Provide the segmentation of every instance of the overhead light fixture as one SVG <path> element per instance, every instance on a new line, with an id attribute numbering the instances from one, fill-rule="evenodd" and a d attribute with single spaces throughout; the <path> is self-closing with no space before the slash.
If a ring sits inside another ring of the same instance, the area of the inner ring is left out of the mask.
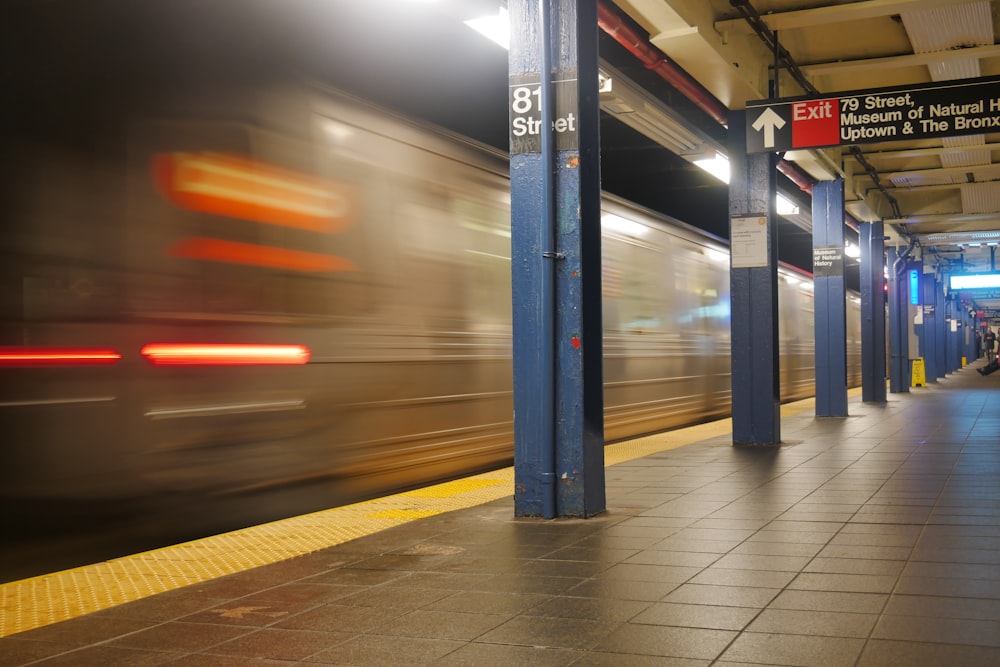
<path id="1" fill-rule="evenodd" d="M 721 181 L 728 184 L 730 180 L 730 170 L 728 157 L 720 152 L 716 152 L 714 157 L 699 159 L 692 161 L 696 165 Z"/>
<path id="2" fill-rule="evenodd" d="M 972 289 L 995 289 L 1000 288 L 1000 273 L 987 273 L 983 274 L 966 274 L 950 275 L 949 284 L 951 290 Z"/>
<path id="3" fill-rule="evenodd" d="M 845 246 L 844 254 L 848 257 L 855 259 L 860 257 L 860 247 L 851 243 L 846 243 Z"/>
<path id="4" fill-rule="evenodd" d="M 776 195 L 776 212 L 777 214 L 786 216 L 799 214 L 799 207 L 793 202 L 778 192 Z"/>
<path id="5" fill-rule="evenodd" d="M 509 16 L 506 8 L 501 7 L 497 14 L 464 21 L 465 24 L 509 51 L 510 45 L 510 31 Z"/>

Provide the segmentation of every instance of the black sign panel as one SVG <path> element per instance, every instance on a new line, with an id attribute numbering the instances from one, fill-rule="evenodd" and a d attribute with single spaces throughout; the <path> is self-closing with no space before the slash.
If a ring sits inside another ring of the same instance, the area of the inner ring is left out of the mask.
<path id="1" fill-rule="evenodd" d="M 541 89 L 540 76 L 536 74 L 513 76 L 509 81 L 510 138 L 511 154 L 534 153 L 541 153 Z M 552 87 L 555 97 L 552 128 L 556 138 L 555 150 L 573 150 L 579 148 L 577 79 L 555 80 Z"/>
<path id="2" fill-rule="evenodd" d="M 1000 77 L 983 78 L 880 90 L 853 91 L 826 98 L 791 98 L 774 102 L 747 102 L 747 149 L 749 153 L 872 143 L 899 140 L 925 139 L 1000 131 Z"/>
<path id="3" fill-rule="evenodd" d="M 813 271 L 814 277 L 819 277 L 823 276 L 830 277 L 843 277 L 844 273 L 843 262 L 843 248 L 836 246 L 825 246 L 823 247 L 814 247 L 813 252 Z"/>

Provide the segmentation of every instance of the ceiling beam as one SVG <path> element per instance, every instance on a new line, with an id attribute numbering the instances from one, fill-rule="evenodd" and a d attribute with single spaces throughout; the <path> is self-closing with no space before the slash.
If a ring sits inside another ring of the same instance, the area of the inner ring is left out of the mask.
<path id="1" fill-rule="evenodd" d="M 926 233 L 917 235 L 918 240 L 925 241 L 932 244 L 946 244 L 978 242 L 992 238 L 1000 239 L 1000 229 L 986 230 L 974 232 L 956 232 Z"/>
<path id="2" fill-rule="evenodd" d="M 914 170 L 894 172 L 879 172 L 880 178 L 884 180 L 893 180 L 913 177 L 918 178 L 926 176 L 946 176 L 962 175 L 975 172 L 981 172 L 994 169 L 1000 166 L 1000 165 L 993 163 L 994 164 L 951 167 L 944 167 Z M 858 172 L 856 176 L 863 176 L 865 172 Z"/>
<path id="3" fill-rule="evenodd" d="M 1000 45 L 988 45 L 925 53 L 900 55 L 874 58 L 807 64 L 800 64 L 800 70 L 808 76 L 818 76 L 832 74 L 842 74 L 861 69 L 867 70 L 878 69 L 894 69 L 961 60 L 988 58 L 1000 56 Z"/>
<path id="4" fill-rule="evenodd" d="M 994 222 L 1000 225 L 1000 213 L 970 214 L 965 214 L 961 212 L 945 213 L 919 215 L 913 215 L 901 218 L 885 219 L 884 222 L 888 224 L 903 225 L 914 224 L 943 222 L 956 224 L 972 222 L 978 223 L 989 222 Z"/>
<path id="5" fill-rule="evenodd" d="M 910 193 L 960 189 L 966 186 L 972 185 L 997 184 L 1000 178 L 987 181 L 976 181 L 972 183 L 968 182 L 905 186 L 889 187 L 889 191 L 894 193 L 899 192 Z M 867 193 L 877 189 L 873 188 L 866 188 L 865 193 Z"/>
<path id="6" fill-rule="evenodd" d="M 861 152 L 870 161 L 912 158 L 980 150 L 1000 150 L 1000 143 L 985 143 L 958 147 L 933 147 L 908 149 L 888 151 L 881 151 Z"/>
<path id="7" fill-rule="evenodd" d="M 899 14 L 903 12 L 965 4 L 970 0 L 863 0 L 858 2 L 800 10 L 763 14 L 762 18 L 771 30 L 787 30 L 869 19 Z M 747 27 L 744 18 L 717 21 L 715 27 L 721 34 L 740 26 Z"/>

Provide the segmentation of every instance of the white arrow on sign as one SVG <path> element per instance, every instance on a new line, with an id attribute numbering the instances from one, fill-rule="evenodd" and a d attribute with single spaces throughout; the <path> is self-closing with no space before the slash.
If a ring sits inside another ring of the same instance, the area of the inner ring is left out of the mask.
<path id="1" fill-rule="evenodd" d="M 752 124 L 752 128 L 758 132 L 763 130 L 764 134 L 764 148 L 772 148 L 776 145 L 774 135 L 775 129 L 781 129 L 787 122 L 768 106 L 764 111 Z"/>

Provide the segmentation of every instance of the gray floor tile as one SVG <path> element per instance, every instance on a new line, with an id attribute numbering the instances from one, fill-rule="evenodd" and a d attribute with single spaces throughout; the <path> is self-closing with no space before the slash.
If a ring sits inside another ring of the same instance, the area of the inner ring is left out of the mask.
<path id="1" fill-rule="evenodd" d="M 906 595 L 893 595 L 889 600 L 883 612 L 888 615 L 911 616 L 923 616 L 952 619 L 977 619 L 993 621 L 1000 621 L 1000 600 Z"/>
<path id="2" fill-rule="evenodd" d="M 727 631 L 650 625 L 626 624 L 616 630 L 596 645 L 595 649 L 599 651 L 626 654 L 651 655 L 711 660 L 717 657 L 738 633 Z"/>
<path id="3" fill-rule="evenodd" d="M 888 595 L 882 594 L 787 590 L 781 592 L 768 607 L 778 609 L 803 610 L 873 614 L 880 613 L 888 599 Z"/>
<path id="4" fill-rule="evenodd" d="M 689 581 L 693 584 L 704 584 L 722 586 L 741 586 L 761 588 L 783 588 L 797 576 L 798 572 L 769 571 L 758 569 L 751 570 L 733 569 L 713 566 L 702 571 Z"/>
<path id="5" fill-rule="evenodd" d="M 634 624 L 643 624 L 727 630 L 741 630 L 759 613 L 758 609 L 752 608 L 670 603 L 655 603 L 630 621 Z"/>
<path id="6" fill-rule="evenodd" d="M 434 661 L 437 667 L 482 667 L 486 665 L 528 665 L 540 667 L 564 667 L 575 663 L 587 654 L 581 651 L 531 646 L 519 646 L 499 644 L 469 643 Z"/>
<path id="7" fill-rule="evenodd" d="M 356 637 L 353 633 L 325 631 L 321 632 L 284 629 L 265 628 L 207 649 L 206 653 L 253 659 L 267 659 L 297 661 Z"/>
<path id="8" fill-rule="evenodd" d="M 506 622 L 478 637 L 476 641 L 488 643 L 511 644 L 580 650 L 587 650 L 594 647 L 602 638 L 621 625 L 619 621 L 599 621 L 571 618 L 557 618 L 534 616 L 520 616 Z"/>
<path id="9" fill-rule="evenodd" d="M 612 600 L 597 598 L 567 597 L 555 597 L 525 612 L 526 616 L 543 616 L 559 618 L 571 618 L 593 620 L 626 622 L 650 606 L 651 602 L 630 600 Z"/>
<path id="10" fill-rule="evenodd" d="M 875 614 L 867 614 L 797 610 L 787 610 L 771 608 L 764 610 L 747 629 L 749 632 L 819 636 L 867 638 L 879 617 Z"/>
<path id="11" fill-rule="evenodd" d="M 781 589 L 688 584 L 684 584 L 663 598 L 664 602 L 759 608 L 763 608 L 779 593 Z"/>
<path id="12" fill-rule="evenodd" d="M 852 667 L 864 647 L 864 639 L 776 634 L 766 634 L 745 632 L 739 636 L 720 658 L 725 661 L 772 665 L 799 665 L 807 667 Z"/>
<path id="13" fill-rule="evenodd" d="M 954 619 L 920 616 L 896 616 L 885 615 L 880 618 L 871 637 L 878 639 L 885 639 L 992 647 L 1000 649 L 1000 621 L 964 619 Z"/>
<path id="14" fill-rule="evenodd" d="M 304 661 L 311 662 L 355 665 L 361 667 L 389 667 L 430 664 L 463 647 L 465 642 L 434 639 L 362 635 L 309 657 Z"/>
<path id="15" fill-rule="evenodd" d="M 876 593 L 888 593 L 892 591 L 898 577 L 888 575 L 830 574 L 805 572 L 798 575 L 788 588 L 792 590 L 830 591 L 839 592 Z"/>
<path id="16" fill-rule="evenodd" d="M 981 667 L 1000 664 L 1000 649 L 976 646 L 961 646 L 929 643 L 880 640 L 874 639 L 869 641 L 856 667 L 884 667 L 888 665 L 897 665 L 911 667 Z"/>

